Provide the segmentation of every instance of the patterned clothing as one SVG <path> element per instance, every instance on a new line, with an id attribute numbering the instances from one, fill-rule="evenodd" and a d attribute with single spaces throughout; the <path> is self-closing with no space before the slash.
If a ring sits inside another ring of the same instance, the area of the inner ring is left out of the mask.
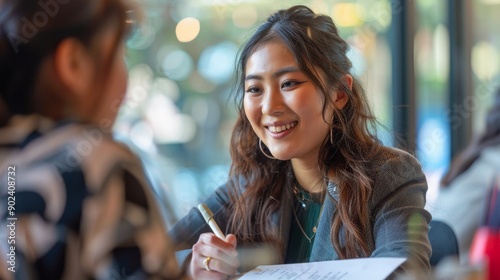
<path id="1" fill-rule="evenodd" d="M 176 260 L 154 197 L 149 188 L 138 159 L 127 149 L 113 140 L 108 130 L 88 125 L 81 125 L 69 122 L 57 124 L 35 115 L 12 118 L 7 126 L 0 129 L 0 215 L 2 223 L 0 231 L 0 278 L 19 279 L 179 279 L 179 273 Z"/>

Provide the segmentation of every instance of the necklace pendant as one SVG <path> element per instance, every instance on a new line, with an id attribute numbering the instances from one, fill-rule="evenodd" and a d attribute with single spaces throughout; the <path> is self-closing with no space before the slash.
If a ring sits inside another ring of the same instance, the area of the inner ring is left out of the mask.
<path id="1" fill-rule="evenodd" d="M 315 233 L 316 233 L 317 229 L 317 228 L 315 225 L 312 229 L 312 232 Z"/>

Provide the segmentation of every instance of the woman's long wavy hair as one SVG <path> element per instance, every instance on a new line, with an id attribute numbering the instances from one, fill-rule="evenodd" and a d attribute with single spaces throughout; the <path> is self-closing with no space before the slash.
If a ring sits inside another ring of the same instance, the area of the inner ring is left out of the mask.
<path id="1" fill-rule="evenodd" d="M 127 12 L 130 8 L 123 0 L 50 1 L 16 0 L 0 0 L 0 125 L 5 124 L 12 115 L 38 113 L 37 105 L 34 96 L 42 63 L 54 53 L 60 42 L 67 38 L 76 38 L 90 50 L 98 34 L 111 25 L 116 26 L 116 35 L 115 50 L 129 30 L 129 26 L 126 22 Z M 106 57 L 97 51 L 95 51 L 95 60 L 100 63 L 96 70 L 97 84 L 103 84 L 106 79 L 114 57 Z"/>
<path id="2" fill-rule="evenodd" d="M 374 155 L 380 146 L 375 134 L 376 121 L 368 105 L 364 90 L 355 78 L 351 90 L 344 77 L 349 74 L 352 65 L 346 54 L 349 45 L 341 38 L 335 25 L 330 17 L 316 14 L 306 6 L 295 6 L 285 10 L 281 10 L 272 15 L 257 30 L 240 51 L 237 67 L 238 83 L 235 88 L 235 98 L 239 113 L 231 138 L 231 151 L 232 161 L 229 185 L 232 209 L 229 221 L 229 231 L 235 232 L 240 244 L 267 243 L 272 244 L 284 253 L 284 245 L 279 240 L 277 228 L 273 228 L 270 220 L 271 214 L 279 209 L 283 199 L 289 200 L 293 199 L 292 190 L 288 187 L 294 180 L 290 161 L 273 160 L 264 156 L 259 148 L 258 138 L 244 112 L 243 103 L 245 69 L 247 61 L 256 49 L 269 42 L 279 42 L 284 44 L 293 54 L 299 67 L 324 96 L 323 116 L 326 122 L 330 124 L 330 134 L 326 135 L 319 154 L 318 166 L 324 177 L 336 184 L 339 197 L 335 214 L 332 218 L 331 241 L 340 258 L 367 257 L 373 250 L 373 243 L 370 212 L 368 207 L 372 192 L 372 182 L 368 174 L 367 160 Z M 349 101 L 341 111 L 335 107 L 332 93 L 338 89 L 348 95 Z M 332 118 L 327 115 L 332 109 L 334 113 Z"/>

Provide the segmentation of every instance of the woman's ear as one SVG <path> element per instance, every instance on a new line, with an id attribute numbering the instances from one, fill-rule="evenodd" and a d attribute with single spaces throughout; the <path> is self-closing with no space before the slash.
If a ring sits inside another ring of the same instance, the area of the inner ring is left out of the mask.
<path id="1" fill-rule="evenodd" d="M 347 93 L 343 90 L 342 89 L 338 89 L 336 92 L 336 96 L 335 103 L 337 107 L 337 108 L 342 109 L 347 103 L 349 99 L 349 97 Z M 347 74 L 344 76 L 345 82 L 346 84 L 350 91 L 351 90 L 352 90 L 353 81 L 353 77 L 351 75 Z"/>
<path id="2" fill-rule="evenodd" d="M 73 38 L 69 38 L 62 41 L 55 50 L 54 57 L 54 62 L 55 74 L 62 84 L 69 92 L 65 93 L 71 95 L 66 97 L 74 98 L 77 101 L 85 97 L 92 83 L 92 77 L 93 73 L 91 56 L 83 44 L 79 41 Z"/>

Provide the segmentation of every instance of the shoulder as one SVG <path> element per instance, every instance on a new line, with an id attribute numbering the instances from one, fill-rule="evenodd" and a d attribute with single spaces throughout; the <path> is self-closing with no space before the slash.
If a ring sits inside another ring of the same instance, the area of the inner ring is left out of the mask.
<path id="1" fill-rule="evenodd" d="M 119 158 L 123 160 L 133 160 L 134 156 L 127 147 L 115 141 L 112 136 L 110 131 L 102 129 L 96 126 L 73 123 L 69 123 L 58 127 L 53 127 L 44 131 L 26 145 L 21 144 L 25 139 L 30 138 L 29 134 L 33 131 L 40 131 L 37 127 L 26 129 L 20 135 L 12 144 L 12 148 L 8 151 L 11 156 L 10 159 L 21 165 L 30 165 L 34 163 L 39 163 L 58 160 L 63 161 L 68 165 L 72 163 L 78 163 L 91 157 L 99 156 L 98 158 L 106 157 L 112 155 L 113 158 Z M 17 147 L 24 146 L 21 148 Z"/>
<path id="2" fill-rule="evenodd" d="M 146 184 L 141 161 L 138 156 L 131 151 L 125 144 L 116 141 L 109 132 L 100 129 L 92 126 L 76 126 L 75 130 L 72 138 L 68 141 L 66 150 L 67 156 L 72 156 L 77 161 L 89 180 L 90 187 L 98 187 L 103 184 L 110 178 L 111 174 L 117 175 L 121 173 L 129 177 L 130 175 L 143 184 Z"/>
<path id="3" fill-rule="evenodd" d="M 115 141 L 110 132 L 106 131 L 94 126 L 71 123 L 51 130 L 29 143 L 25 148 L 13 151 L 6 160 L 11 164 L 17 165 L 27 177 L 39 177 L 27 175 L 42 172 L 48 181 L 63 180 L 68 176 L 82 179 L 89 188 L 99 188 L 110 178 L 110 174 L 126 170 L 135 177 L 142 178 L 142 167 L 138 158 L 124 145 Z M 39 185 L 44 180 L 39 180 Z"/>
<path id="4" fill-rule="evenodd" d="M 423 175 L 421 165 L 417 159 L 414 156 L 407 152 L 396 148 L 388 147 L 383 146 L 374 157 L 374 158 L 369 164 L 374 171 L 374 179 L 383 180 L 394 180 L 398 181 L 402 178 L 407 178 L 408 176 Z"/>
<path id="5" fill-rule="evenodd" d="M 399 149 L 388 147 L 382 147 L 373 160 L 369 164 L 369 168 L 374 171 L 372 177 L 373 192 L 375 201 L 379 200 L 396 191 L 406 189 L 413 186 L 417 186 L 419 191 L 426 192 L 427 188 L 427 184 L 425 176 L 422 170 L 421 165 L 415 157 L 409 153 Z"/>
<path id="6" fill-rule="evenodd" d="M 71 146 L 78 155 L 83 158 L 95 156 L 104 157 L 108 157 L 110 156 L 116 160 L 131 161 L 135 160 L 136 156 L 132 153 L 128 147 L 121 143 L 114 140 L 110 132 L 106 131 L 94 126 L 90 126 L 74 125 L 71 136 L 67 138 L 67 144 Z"/>
<path id="7" fill-rule="evenodd" d="M 72 124 L 67 127 L 44 137 L 40 142 L 51 142 L 53 147 L 48 149 L 61 155 L 64 159 L 58 159 L 64 161 L 68 166 L 72 162 L 81 166 L 98 166 L 102 168 L 110 168 L 118 163 L 127 164 L 138 164 L 138 157 L 125 145 L 113 139 L 111 132 L 92 125 L 86 125 Z M 37 149 L 42 145 L 47 146 L 43 143 L 34 143 Z"/>

